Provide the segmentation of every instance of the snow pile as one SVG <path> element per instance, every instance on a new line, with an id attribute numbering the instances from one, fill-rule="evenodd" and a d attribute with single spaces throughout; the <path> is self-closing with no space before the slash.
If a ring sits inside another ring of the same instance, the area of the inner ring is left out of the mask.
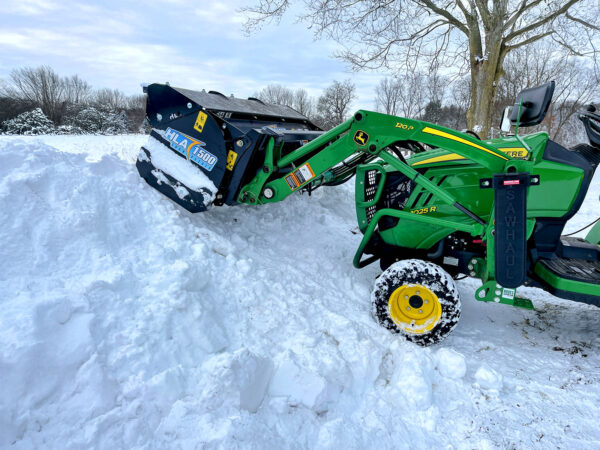
<path id="1" fill-rule="evenodd" d="M 598 308 L 562 301 L 533 288 L 522 291 L 536 303 L 536 312 L 474 302 L 475 281 L 458 282 L 463 306 L 461 322 L 444 344 L 424 349 L 404 341 L 377 325 L 370 315 L 370 292 L 378 270 L 374 265 L 359 271 L 350 266 L 358 242 L 351 185 L 329 189 L 319 198 L 295 195 L 282 203 L 257 207 L 215 208 L 204 214 L 190 215 L 147 186 L 136 174 L 134 163 L 145 137 L 49 137 L 38 139 L 0 138 L 0 407 L 0 447 L 29 448 L 199 448 L 383 448 L 596 447 L 600 439 L 596 420 L 600 413 Z M 597 204 L 598 177 L 584 209 Z"/>

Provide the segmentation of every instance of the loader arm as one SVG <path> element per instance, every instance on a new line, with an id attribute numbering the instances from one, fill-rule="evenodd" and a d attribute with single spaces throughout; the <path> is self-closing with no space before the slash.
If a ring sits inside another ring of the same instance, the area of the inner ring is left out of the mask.
<path id="1" fill-rule="evenodd" d="M 292 152 L 279 159 L 275 158 L 273 149 L 276 144 L 276 136 L 272 137 L 267 145 L 265 160 L 262 171 L 257 174 L 252 181 L 241 189 L 238 200 L 240 203 L 261 204 L 281 201 L 298 189 L 328 180 L 332 169 L 354 155 L 365 154 L 372 160 L 378 157 L 439 198 L 446 204 L 454 206 L 470 217 L 474 222 L 484 226 L 484 221 L 458 203 L 454 197 L 430 181 L 400 158 L 385 150 L 391 145 L 400 141 L 415 141 L 446 149 L 475 162 L 495 173 L 503 173 L 506 165 L 512 158 L 494 147 L 465 134 L 424 122 L 372 112 L 360 110 L 352 118 Z M 291 170 L 282 175 L 276 170 L 291 165 Z"/>

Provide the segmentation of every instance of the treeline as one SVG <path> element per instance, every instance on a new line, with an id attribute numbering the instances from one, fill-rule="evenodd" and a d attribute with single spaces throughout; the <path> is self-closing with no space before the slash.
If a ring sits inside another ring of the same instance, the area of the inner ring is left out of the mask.
<path id="1" fill-rule="evenodd" d="M 546 131 L 552 139 L 568 146 L 587 141 L 585 133 L 576 113 L 590 103 L 600 101 L 598 88 L 600 81 L 597 73 L 584 60 L 556 50 L 555 46 L 542 43 L 538 43 L 521 48 L 510 53 L 504 62 L 503 74 L 496 86 L 493 114 L 495 120 L 487 134 L 491 137 L 498 137 L 501 116 L 504 108 L 513 105 L 519 92 L 526 88 L 538 86 L 552 80 L 557 84 L 551 105 L 545 119 L 539 126 L 528 128 L 521 133 Z M 469 75 L 452 77 L 441 75 L 435 67 L 430 67 L 428 71 L 410 70 L 382 80 L 376 88 L 376 96 L 375 101 L 377 110 L 389 114 L 418 119 L 459 130 L 467 128 L 467 113 L 471 105 L 472 89 Z M 476 126 L 473 131 L 480 133 Z"/>
<path id="2" fill-rule="evenodd" d="M 293 108 L 310 119 L 314 123 L 318 126 L 326 130 L 334 127 L 343 122 L 351 112 L 350 107 L 352 101 L 356 99 L 356 87 L 349 79 L 342 82 L 335 81 L 323 91 L 322 95 L 316 98 L 311 97 L 305 89 L 300 89 L 294 90 L 278 84 L 271 84 L 254 94 L 255 97 L 266 103 L 270 103 L 289 106 Z"/>
<path id="3" fill-rule="evenodd" d="M 108 134 L 137 133 L 144 127 L 145 111 L 145 100 L 143 95 L 128 96 L 117 89 L 93 89 L 90 84 L 78 76 L 62 77 L 47 65 L 35 68 L 27 67 L 14 70 L 10 73 L 9 79 L 0 86 L 0 131 L 7 134 L 81 134 L 85 133 Z"/>
<path id="4" fill-rule="evenodd" d="M 585 133 L 576 113 L 590 103 L 600 101 L 598 88 L 600 81 L 598 74 L 582 59 L 557 50 L 551 44 L 537 43 L 511 52 L 504 62 L 503 75 L 496 86 L 492 128 L 481 134 L 498 137 L 502 111 L 507 106 L 512 106 L 519 92 L 525 88 L 537 86 L 552 80 L 556 81 L 556 90 L 548 113 L 541 125 L 522 131 L 528 133 L 542 130 L 548 132 L 550 138 L 569 146 L 586 141 Z M 426 71 L 412 68 L 382 79 L 375 89 L 375 109 L 383 113 L 421 120 L 458 130 L 467 130 L 467 114 L 471 105 L 472 89 L 469 75 L 446 77 L 435 65 Z M 281 85 L 269 85 L 254 95 L 262 101 L 292 106 L 325 130 L 344 122 L 353 111 L 351 103 L 356 98 L 354 85 L 347 79 L 343 82 L 335 82 L 316 98 L 311 98 L 304 89 L 293 90 Z M 476 125 L 474 131 L 479 134 L 483 131 Z"/>
<path id="5" fill-rule="evenodd" d="M 423 120 L 457 129 L 466 128 L 465 114 L 468 108 L 468 102 L 458 100 L 452 104 L 443 104 L 447 93 L 441 84 L 442 78 L 435 76 L 426 76 L 418 72 L 414 72 L 404 78 L 384 78 L 376 88 L 375 106 L 378 112 Z M 271 84 L 254 94 L 254 96 L 264 102 L 290 106 L 309 118 L 315 124 L 326 130 L 333 128 L 345 121 L 352 112 L 351 107 L 356 97 L 356 87 L 349 79 L 342 82 L 335 81 L 317 97 L 312 97 L 303 89 L 294 90 L 278 84 Z"/>
<path id="6" fill-rule="evenodd" d="M 393 115 L 420 120 L 441 125 L 450 128 L 459 130 L 467 128 L 466 114 L 469 106 L 468 100 L 469 96 L 468 87 L 460 80 L 452 84 L 445 77 L 441 76 L 435 71 L 426 74 L 419 71 L 410 71 L 401 76 L 384 78 L 375 88 L 375 103 L 377 111 Z"/>

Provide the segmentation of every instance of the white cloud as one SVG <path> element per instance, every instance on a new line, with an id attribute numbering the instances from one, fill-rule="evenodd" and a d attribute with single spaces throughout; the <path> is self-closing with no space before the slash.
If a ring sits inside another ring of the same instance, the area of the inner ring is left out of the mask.
<path id="1" fill-rule="evenodd" d="M 59 10 L 61 8 L 59 3 L 51 0 L 18 0 L 16 1 L 6 2 L 6 4 L 2 6 L 3 12 L 5 14 L 33 15 L 42 15 L 50 12 Z"/>
<path id="2" fill-rule="evenodd" d="M 230 4 L 227 5 L 222 3 L 212 2 L 208 2 L 194 10 L 195 17 L 196 16 L 207 23 L 217 24 L 220 26 L 226 24 L 235 24 L 239 25 L 244 22 L 244 16 L 238 11 L 238 7 L 234 7 Z"/>
<path id="3" fill-rule="evenodd" d="M 315 97 L 335 79 L 351 78 L 357 85 L 359 99 L 354 105 L 367 109 L 372 108 L 373 91 L 378 75 L 345 73 L 343 64 L 328 57 L 336 47 L 330 42 L 314 40 L 310 32 L 293 17 L 285 18 L 280 27 L 272 26 L 247 38 L 242 34 L 240 24 L 244 17 L 237 11 L 243 0 L 227 3 L 172 0 L 158 4 L 141 0 L 110 1 L 94 4 L 64 1 L 60 12 L 53 12 L 54 3 L 48 0 L 27 0 L 24 4 L 46 8 L 47 13 L 36 20 L 34 26 L 30 20 L 9 20 L 0 15 L 0 78 L 5 77 L 11 69 L 23 65 L 35 66 L 46 63 L 63 75 L 78 74 L 97 87 L 119 88 L 128 93 L 140 93 L 140 82 L 165 82 L 193 89 L 212 89 L 242 97 L 253 95 L 256 91 L 270 83 L 279 83 L 295 89 L 304 88 Z"/>
<path id="4" fill-rule="evenodd" d="M 4 47 L 8 50 L 12 49 L 23 50 L 30 50 L 36 46 L 25 34 L 17 32 L 5 31 L 0 31 L 0 48 Z"/>

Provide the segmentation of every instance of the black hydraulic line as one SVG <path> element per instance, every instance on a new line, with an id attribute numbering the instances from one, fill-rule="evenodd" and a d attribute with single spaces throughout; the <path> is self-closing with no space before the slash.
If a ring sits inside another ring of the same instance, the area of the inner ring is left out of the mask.
<path id="1" fill-rule="evenodd" d="M 477 222 L 482 225 L 486 225 L 486 222 L 478 216 L 457 202 L 456 202 L 452 205 L 468 216 Z"/>
<path id="2" fill-rule="evenodd" d="M 568 237 L 578 233 L 590 227 L 599 221 L 600 221 L 600 217 L 595 220 L 582 228 L 576 231 L 569 234 L 564 235 L 564 237 Z"/>

